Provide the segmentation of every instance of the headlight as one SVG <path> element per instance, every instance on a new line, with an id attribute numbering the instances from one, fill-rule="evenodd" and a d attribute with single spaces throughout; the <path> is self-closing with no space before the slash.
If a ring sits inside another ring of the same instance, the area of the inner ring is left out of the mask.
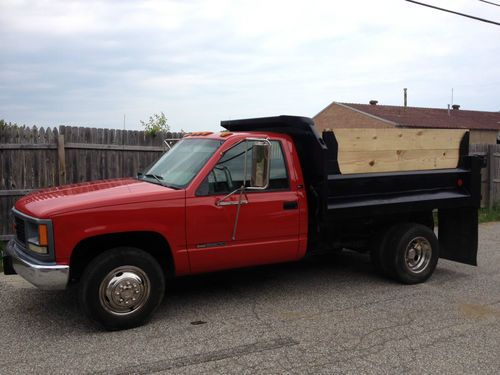
<path id="1" fill-rule="evenodd" d="M 26 222 L 27 226 L 27 231 L 26 235 L 28 248 L 32 251 L 39 254 L 48 254 L 48 229 L 46 224 L 39 224 L 31 222 Z"/>

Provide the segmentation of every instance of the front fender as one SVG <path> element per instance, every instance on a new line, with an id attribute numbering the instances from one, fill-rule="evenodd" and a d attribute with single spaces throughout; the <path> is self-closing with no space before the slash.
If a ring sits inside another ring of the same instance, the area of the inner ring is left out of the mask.
<path id="1" fill-rule="evenodd" d="M 155 232 L 163 236 L 169 243 L 176 268 L 177 274 L 184 274 L 189 272 L 189 261 L 186 249 L 185 224 L 185 199 L 177 199 L 168 201 L 140 203 L 91 209 L 63 214 L 53 218 L 56 261 L 59 264 L 69 265 L 71 254 L 78 243 L 86 239 L 97 236 L 116 233 L 133 232 Z"/>

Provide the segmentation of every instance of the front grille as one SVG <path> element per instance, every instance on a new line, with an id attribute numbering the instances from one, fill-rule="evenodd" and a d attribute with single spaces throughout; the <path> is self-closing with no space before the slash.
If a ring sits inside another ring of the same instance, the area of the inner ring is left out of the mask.
<path id="1" fill-rule="evenodd" d="M 24 244 L 26 243 L 25 223 L 22 219 L 16 216 L 14 219 L 15 220 L 15 224 L 16 236 L 18 240 L 19 241 Z"/>

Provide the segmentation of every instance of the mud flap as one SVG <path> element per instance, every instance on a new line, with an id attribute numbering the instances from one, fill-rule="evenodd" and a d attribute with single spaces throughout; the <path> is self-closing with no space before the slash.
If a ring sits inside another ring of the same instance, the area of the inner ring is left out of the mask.
<path id="1" fill-rule="evenodd" d="M 16 273 L 12 265 L 12 260 L 10 256 L 3 256 L 2 259 L 3 270 L 5 275 L 15 275 Z M 0 255 L 1 257 L 1 253 Z"/>
<path id="2" fill-rule="evenodd" d="M 440 257 L 446 259 L 458 262 L 477 266 L 478 234 L 478 212 L 477 208 L 471 207 L 461 207 L 463 208 L 445 209 L 440 209 L 438 213 L 438 234 L 440 249 Z"/>

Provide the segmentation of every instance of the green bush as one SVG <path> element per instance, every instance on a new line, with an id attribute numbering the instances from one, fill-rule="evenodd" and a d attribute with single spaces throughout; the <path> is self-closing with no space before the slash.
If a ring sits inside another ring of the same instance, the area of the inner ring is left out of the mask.
<path id="1" fill-rule="evenodd" d="M 141 125 L 144 127 L 146 134 L 151 135 L 149 136 L 155 137 L 158 133 L 163 132 L 167 132 L 170 130 L 170 126 L 167 123 L 167 119 L 164 113 L 162 112 L 159 114 L 154 114 L 149 117 L 149 122 L 140 121 Z"/>
<path id="2" fill-rule="evenodd" d="M 6 122 L 4 119 L 0 119 L 0 130 L 3 130 L 7 128 L 8 127 L 16 127 L 17 125 L 17 123 Z"/>

